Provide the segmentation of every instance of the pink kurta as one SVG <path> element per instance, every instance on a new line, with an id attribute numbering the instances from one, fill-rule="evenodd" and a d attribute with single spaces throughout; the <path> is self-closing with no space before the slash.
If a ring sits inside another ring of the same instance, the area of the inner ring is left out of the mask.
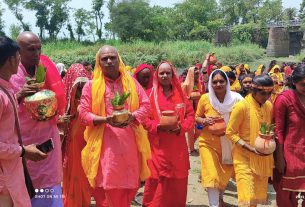
<path id="1" fill-rule="evenodd" d="M 139 165 L 138 152 L 134 133 L 131 127 L 121 128 L 113 127 L 108 124 L 106 124 L 104 133 L 100 164 L 96 180 L 96 187 L 101 187 L 106 190 L 113 189 L 135 189 L 139 187 Z M 80 114 L 83 124 L 88 125 L 93 125 L 93 119 L 95 115 L 92 112 L 92 80 L 85 85 L 83 89 L 80 107 Z M 122 85 L 121 78 L 119 78 L 115 81 L 105 78 L 105 84 L 106 86 L 104 98 L 106 105 L 106 112 L 107 116 L 112 114 L 113 108 L 110 101 L 115 95 L 116 90 L 117 91 L 122 94 Z M 145 92 L 136 80 L 135 80 L 137 93 L 139 97 L 139 109 L 134 112 L 137 122 L 143 122 L 149 114 L 149 106 L 150 108 L 149 100 Z M 124 106 L 127 110 L 127 105 Z"/>
<path id="2" fill-rule="evenodd" d="M 42 143 L 50 138 L 53 138 L 54 144 L 54 150 L 48 153 L 48 157 L 43 160 L 38 162 L 28 161 L 28 169 L 35 188 L 44 188 L 51 187 L 56 185 L 60 185 L 62 176 L 61 155 L 61 144 L 59 135 L 59 131 L 57 127 L 57 123 L 56 118 L 51 119 L 46 121 L 37 121 L 31 118 L 30 113 L 26 110 L 23 100 L 19 105 L 18 113 L 19 115 L 22 138 L 24 145 L 33 144 L 33 143 L 38 144 Z M 13 85 L 16 93 L 20 91 L 26 83 L 26 77 L 30 75 L 26 71 L 24 67 L 20 64 L 16 75 L 13 75 L 10 81 Z"/>
<path id="3" fill-rule="evenodd" d="M 18 142 L 18 138 L 17 131 L 15 125 L 15 120 L 14 109 L 9 99 L 5 93 L 0 89 L 0 154 L 0 194 L 7 194 L 9 193 L 13 201 L 14 206 L 23 207 L 27 207 L 31 206 L 30 201 L 27 190 L 25 184 L 22 162 L 21 153 L 21 148 Z M 14 97 L 14 92 L 10 83 L 0 78 L 0 85 L 7 90 L 10 94 L 13 99 Z"/>

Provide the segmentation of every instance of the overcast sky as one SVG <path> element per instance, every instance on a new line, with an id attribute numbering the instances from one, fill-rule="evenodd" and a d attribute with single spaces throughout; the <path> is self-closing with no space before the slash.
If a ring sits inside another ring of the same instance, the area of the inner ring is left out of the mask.
<path id="1" fill-rule="evenodd" d="M 5 30 L 8 34 L 9 32 L 9 26 L 14 23 L 18 23 L 15 17 L 8 9 L 6 5 L 3 0 L 0 0 L 1 4 L 1 7 L 4 8 L 5 12 L 4 11 Z M 79 8 L 91 9 L 91 0 L 72 0 L 69 6 L 76 9 Z M 173 6 L 174 4 L 182 2 L 184 0 L 150 0 L 150 4 L 152 5 L 169 6 Z M 30 23 L 31 27 L 34 32 L 38 32 L 38 30 L 35 26 L 35 22 L 36 20 L 33 12 L 24 12 L 24 18 L 25 22 Z M 282 0 L 284 8 L 290 7 L 294 7 L 298 9 L 299 9 L 302 0 Z M 108 10 L 105 4 L 104 8 L 105 12 L 105 16 L 104 21 L 107 22 L 108 16 Z"/>

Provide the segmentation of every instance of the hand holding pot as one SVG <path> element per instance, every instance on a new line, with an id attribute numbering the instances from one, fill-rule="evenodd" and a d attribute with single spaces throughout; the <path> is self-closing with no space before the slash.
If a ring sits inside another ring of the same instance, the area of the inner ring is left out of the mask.
<path id="1" fill-rule="evenodd" d="M 112 126 L 114 127 L 123 128 L 124 128 L 131 124 L 135 119 L 134 115 L 131 115 L 133 114 L 129 112 L 128 115 L 128 119 L 126 121 L 122 122 L 116 122 L 114 121 L 114 117 L 113 115 L 109 116 L 106 117 L 106 123 L 107 123 Z"/>
<path id="2" fill-rule="evenodd" d="M 258 155 L 263 156 L 267 156 L 269 155 L 258 152 L 255 148 L 250 145 L 246 143 L 243 145 L 243 149 L 244 148 L 249 151 Z"/>
<path id="3" fill-rule="evenodd" d="M 202 125 L 206 126 L 211 125 L 213 125 L 215 122 L 213 118 L 211 117 L 205 117 L 207 118 L 203 118 L 202 123 Z"/>
<path id="4" fill-rule="evenodd" d="M 23 98 L 34 94 L 39 91 L 39 89 L 37 85 L 31 85 L 25 84 L 20 92 L 17 93 L 17 99 L 19 103 L 20 103 Z"/>

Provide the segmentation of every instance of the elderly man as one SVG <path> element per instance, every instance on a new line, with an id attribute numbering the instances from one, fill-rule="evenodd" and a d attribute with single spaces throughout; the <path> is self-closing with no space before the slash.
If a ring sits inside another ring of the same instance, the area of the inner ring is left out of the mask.
<path id="1" fill-rule="evenodd" d="M 18 130 L 16 117 L 14 112 L 17 107 L 15 103 L 14 91 L 12 86 L 9 82 L 10 77 L 17 72 L 18 66 L 20 60 L 19 47 L 16 42 L 7 37 L 0 37 L 0 123 L 1 121 L 0 130 L 0 169 L 1 173 L 0 180 L 0 206 L 7 207 L 17 206 L 22 207 L 30 207 L 31 205 L 25 183 L 25 182 L 21 156 L 34 161 L 42 160 L 48 156 L 38 150 L 35 145 L 21 146 L 17 132 Z"/>
<path id="2" fill-rule="evenodd" d="M 150 148 L 146 133 L 141 124 L 145 119 L 149 113 L 149 100 L 141 86 L 125 70 L 125 66 L 120 58 L 116 49 L 110 46 L 103 46 L 99 51 L 96 57 L 96 63 L 92 81 L 90 81 L 84 86 L 81 101 L 80 110 L 80 114 L 82 121 L 87 127 L 85 133 L 85 139 L 87 143 L 82 152 L 82 164 L 86 175 L 93 190 L 93 194 L 96 201 L 97 207 L 105 206 L 118 207 L 129 207 L 132 200 L 139 186 L 139 181 L 148 178 L 150 173 L 146 160 L 150 158 Z M 110 102 L 117 92 L 130 92 L 130 96 L 124 106 L 125 109 L 130 111 L 128 120 L 122 123 L 115 123 L 112 114 L 114 109 Z"/>
<path id="3" fill-rule="evenodd" d="M 32 118 L 30 113 L 27 111 L 23 102 L 24 98 L 38 91 L 37 86 L 27 85 L 26 80 L 27 77 L 33 78 L 35 75 L 37 66 L 41 63 L 46 70 L 45 83 L 44 88 L 54 91 L 58 100 L 59 105 L 58 110 L 59 114 L 63 113 L 65 105 L 65 95 L 63 83 L 54 63 L 47 57 L 41 54 L 41 41 L 33 32 L 22 32 L 17 38 L 17 42 L 20 47 L 20 53 L 21 61 L 19 65 L 17 74 L 12 76 L 10 82 L 13 84 L 19 105 L 18 113 L 19 113 L 20 122 L 23 144 L 37 143 L 40 144 L 52 137 L 54 144 L 54 150 L 50 152 L 48 158 L 40 162 L 35 163 L 30 161 L 28 163 L 28 169 L 34 185 L 38 192 L 36 197 L 32 199 L 32 207 L 59 207 L 63 205 L 61 195 L 62 197 L 61 182 L 62 177 L 61 154 L 61 144 L 59 135 L 59 131 L 57 127 L 57 117 L 44 121 L 39 121 Z"/>

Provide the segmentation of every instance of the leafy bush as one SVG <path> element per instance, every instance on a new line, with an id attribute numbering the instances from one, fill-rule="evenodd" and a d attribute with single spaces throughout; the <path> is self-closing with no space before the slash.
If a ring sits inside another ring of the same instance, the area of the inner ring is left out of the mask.
<path id="1" fill-rule="evenodd" d="M 237 42 L 244 43 L 254 43 L 258 44 L 263 47 L 267 47 L 268 39 L 268 32 L 266 28 L 262 28 L 257 25 L 253 23 L 249 23 L 247 24 L 243 24 L 234 26 L 232 29 L 232 35 L 233 43 L 239 43 Z"/>
<path id="2" fill-rule="evenodd" d="M 212 51 L 216 53 L 216 56 L 224 65 L 231 64 L 245 63 L 252 62 L 263 57 L 265 50 L 254 44 L 249 43 L 245 44 L 232 45 L 228 47 L 216 47 L 210 43 L 205 41 L 168 41 L 159 43 L 138 41 L 131 43 L 122 43 L 118 41 L 106 41 L 93 44 L 84 44 L 77 42 L 62 41 L 62 42 L 48 43 L 42 46 L 44 53 L 50 56 L 53 61 L 57 63 L 60 62 L 64 63 L 67 67 L 74 63 L 82 61 L 88 61 L 95 65 L 95 57 L 97 52 L 101 46 L 106 44 L 113 45 L 117 48 L 125 63 L 127 65 L 134 67 L 141 63 L 148 63 L 157 66 L 161 60 L 169 60 L 178 68 L 185 68 L 191 66 L 197 61 L 203 62 L 205 54 Z"/>

